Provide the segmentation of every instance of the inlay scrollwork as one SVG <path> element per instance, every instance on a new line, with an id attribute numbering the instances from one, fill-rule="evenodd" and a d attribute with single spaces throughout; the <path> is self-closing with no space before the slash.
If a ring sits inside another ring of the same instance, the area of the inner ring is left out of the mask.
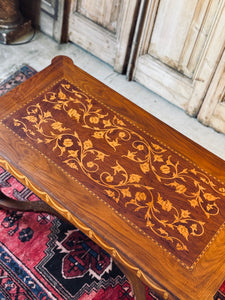
<path id="1" fill-rule="evenodd" d="M 219 202 L 225 197 L 225 189 L 223 185 L 215 181 L 208 175 L 152 137 L 136 127 L 123 117 L 115 113 L 67 81 L 57 83 L 57 87 L 46 92 L 26 105 L 23 109 L 23 114 L 14 114 L 12 126 L 20 136 L 28 141 L 33 141 L 41 152 L 51 153 L 57 163 L 75 177 L 79 175 L 79 180 L 89 181 L 91 185 L 96 187 L 96 193 L 117 210 L 121 209 L 122 214 L 129 219 L 144 233 L 149 235 L 159 243 L 163 242 L 164 247 L 168 242 L 175 249 L 175 253 L 191 251 L 190 245 L 196 240 L 204 236 L 207 220 L 220 214 Z"/>

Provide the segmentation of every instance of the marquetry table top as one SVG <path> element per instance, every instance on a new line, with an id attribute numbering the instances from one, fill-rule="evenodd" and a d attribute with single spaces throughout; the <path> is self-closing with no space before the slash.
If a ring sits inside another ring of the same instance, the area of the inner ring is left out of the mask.
<path id="1" fill-rule="evenodd" d="M 137 272 L 138 276 L 146 283 L 151 280 L 157 282 L 170 293 L 182 299 L 211 299 L 225 277 L 224 255 L 225 251 L 224 236 L 225 204 L 225 174 L 224 161 L 218 158 L 172 129 L 73 65 L 71 59 L 64 57 L 56 57 L 50 66 L 5 96 L 1 98 L 0 127 L 0 163 L 26 184 L 46 202 L 96 241 L 119 260 Z"/>

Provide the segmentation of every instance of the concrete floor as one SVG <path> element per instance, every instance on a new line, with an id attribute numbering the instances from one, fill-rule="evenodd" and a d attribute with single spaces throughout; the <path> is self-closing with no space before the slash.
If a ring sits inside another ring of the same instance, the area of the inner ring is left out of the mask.
<path id="1" fill-rule="evenodd" d="M 128 82 L 125 76 L 114 72 L 112 67 L 104 63 L 92 55 L 71 43 L 60 45 L 42 33 L 38 32 L 32 41 L 26 44 L 18 46 L 0 45 L 0 82 L 10 74 L 17 70 L 22 64 L 28 64 L 38 71 L 41 70 L 51 63 L 52 58 L 58 55 L 65 55 L 70 57 L 75 64 L 87 72 L 115 90 L 150 113 L 163 121 L 183 134 L 215 154 L 225 160 L 225 135 L 214 131 L 213 129 L 206 127 L 193 118 L 188 116 L 185 112 L 165 100 L 139 84 L 135 82 Z"/>

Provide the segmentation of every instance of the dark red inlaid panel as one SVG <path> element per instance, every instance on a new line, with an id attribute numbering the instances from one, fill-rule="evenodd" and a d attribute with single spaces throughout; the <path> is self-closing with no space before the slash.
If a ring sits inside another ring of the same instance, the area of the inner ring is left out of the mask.
<path id="1" fill-rule="evenodd" d="M 151 132 L 147 133 L 138 128 L 119 113 L 113 111 L 72 84 L 63 79 L 8 117 L 4 119 L 3 123 L 35 148 L 52 160 L 61 168 L 73 176 L 136 226 L 136 228 L 154 240 L 188 267 L 192 266 L 223 223 L 225 216 L 225 186 L 166 146 L 152 137 Z"/>

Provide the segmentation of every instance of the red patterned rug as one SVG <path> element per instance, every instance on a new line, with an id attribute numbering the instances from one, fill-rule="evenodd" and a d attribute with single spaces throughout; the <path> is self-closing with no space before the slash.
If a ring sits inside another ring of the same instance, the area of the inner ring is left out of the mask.
<path id="1" fill-rule="evenodd" d="M 130 300 L 134 298 L 129 282 L 122 272 L 117 268 L 109 254 L 99 247 L 75 227 L 53 216 L 43 213 L 37 213 L 0 210 L 0 300 L 10 299 L 14 300 L 49 299 L 84 300 L 99 299 L 122 300 Z M 35 201 L 38 197 L 0 166 L 0 188 L 3 193 L 15 199 Z M 0 96 L 1 96 L 37 72 L 29 66 L 25 65 L 0 84 Z M 225 300 L 225 281 L 214 297 L 215 300 Z M 158 300 L 149 289 L 146 289 L 146 295 L 148 300 Z"/>
<path id="2" fill-rule="evenodd" d="M 13 211 L 7 211 L 0 209 L 0 299 L 21 300 L 48 299 L 89 300 L 93 299 L 128 300 L 134 299 L 130 284 L 125 276 L 117 267 L 108 253 L 98 246 L 74 226 L 70 225 L 55 217 L 44 213 L 37 213 Z M 3 193 L 15 199 L 32 201 L 39 200 L 37 196 L 0 166 L 0 188 Z M 33 75 L 37 72 L 30 67 L 25 65 L 18 71 L 0 84 L 0 96 L 6 93 L 14 87 Z M 148 300 L 158 299 L 146 287 L 146 294 Z"/>

